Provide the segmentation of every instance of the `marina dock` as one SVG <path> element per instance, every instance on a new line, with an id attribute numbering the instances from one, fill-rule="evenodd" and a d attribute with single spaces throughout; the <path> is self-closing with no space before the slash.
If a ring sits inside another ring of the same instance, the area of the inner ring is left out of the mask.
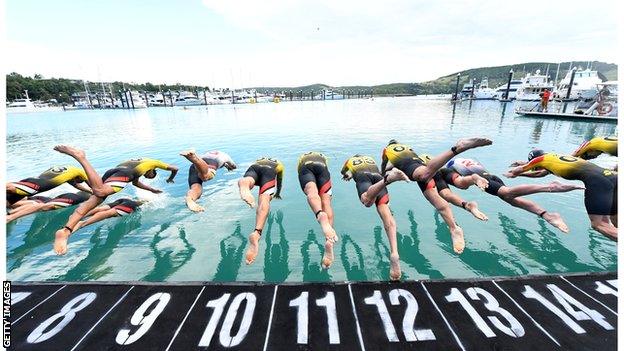
<path id="1" fill-rule="evenodd" d="M 417 349 L 440 350 L 615 350 L 617 342 L 617 277 L 615 272 L 473 279 L 388 282 L 286 283 L 281 284 L 251 283 L 198 283 L 97 282 L 71 283 L 53 282 L 13 283 L 11 289 L 11 350 L 189 350 L 195 349 L 280 350 L 408 350 Z"/>

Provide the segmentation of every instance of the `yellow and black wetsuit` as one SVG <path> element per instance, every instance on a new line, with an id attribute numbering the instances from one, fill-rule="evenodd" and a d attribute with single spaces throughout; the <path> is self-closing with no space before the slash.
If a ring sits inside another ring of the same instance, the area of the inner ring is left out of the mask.
<path id="1" fill-rule="evenodd" d="M 157 169 L 157 168 L 165 170 L 169 169 L 169 165 L 159 160 L 144 158 L 136 159 L 126 161 L 109 170 L 103 175 L 102 179 L 104 183 L 112 187 L 117 192 L 121 191 L 127 184 L 139 178 L 149 171 Z"/>
<path id="2" fill-rule="evenodd" d="M 8 204 L 13 204 L 27 196 L 31 196 L 43 192 L 50 190 L 64 183 L 76 184 L 87 180 L 87 176 L 83 169 L 72 166 L 58 166 L 48 169 L 37 177 L 33 178 L 27 178 L 20 181 L 11 183 L 15 188 L 15 192 L 11 193 L 7 192 L 7 200 Z"/>
<path id="3" fill-rule="evenodd" d="M 313 181 L 317 187 L 319 195 L 323 194 L 327 194 L 331 195 L 331 187 L 332 189 L 331 176 L 327 164 L 327 158 L 322 153 L 314 152 L 309 152 L 300 156 L 298 163 L 298 176 L 301 188 L 304 189 L 306 184 Z"/>
<path id="4" fill-rule="evenodd" d="M 350 173 L 356 184 L 356 188 L 358 192 L 358 196 L 361 200 L 361 195 L 369 189 L 374 184 L 384 179 L 373 158 L 366 156 L 353 156 L 346 161 L 341 171 L 342 176 Z M 375 202 L 377 206 L 389 203 L 389 197 L 386 187 L 377 195 Z"/>
<path id="5" fill-rule="evenodd" d="M 583 182 L 585 186 L 585 206 L 588 214 L 599 215 L 613 215 L 617 214 L 617 172 L 600 167 L 590 162 L 573 156 L 559 155 L 552 153 L 547 153 L 541 156 L 536 157 L 524 166 L 521 170 L 526 171 L 541 169 L 545 169 L 551 173 L 568 180 L 579 180 Z"/>
<path id="6" fill-rule="evenodd" d="M 255 161 L 247 170 L 244 175 L 244 177 L 251 177 L 254 179 L 255 185 L 260 188 L 259 194 L 263 194 L 266 193 L 278 197 L 281 192 L 284 167 L 280 161 L 272 158 L 263 157 Z"/>
<path id="7" fill-rule="evenodd" d="M 412 181 L 416 181 L 419 187 L 423 192 L 434 187 L 435 187 L 435 182 L 432 178 L 426 181 L 418 181 L 413 176 L 414 171 L 418 168 L 426 164 L 425 160 L 415 153 L 410 146 L 403 144 L 392 144 L 383 149 L 382 156 L 382 171 L 384 175 L 388 168 L 388 164 L 400 170 L 408 176 Z"/>
<path id="8" fill-rule="evenodd" d="M 608 137 L 596 137 L 590 140 L 583 143 L 572 155 L 586 160 L 595 158 L 599 156 L 600 154 L 605 153 L 609 154 L 613 156 L 617 156 L 618 140 L 616 136 L 610 136 Z"/>
<path id="9" fill-rule="evenodd" d="M 126 198 L 121 198 L 107 204 L 110 208 L 115 210 L 119 216 L 123 216 L 128 215 L 132 213 L 140 206 L 141 206 L 142 202 L 137 201 Z"/>

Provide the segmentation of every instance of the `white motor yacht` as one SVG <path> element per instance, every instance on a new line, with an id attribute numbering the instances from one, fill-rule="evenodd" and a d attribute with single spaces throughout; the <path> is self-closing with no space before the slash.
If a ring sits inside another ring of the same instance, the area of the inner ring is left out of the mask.
<path id="1" fill-rule="evenodd" d="M 574 69 L 569 71 L 563 79 L 559 83 L 555 92 L 555 98 L 562 99 L 566 99 L 570 84 L 571 79 L 572 81 L 572 86 L 570 93 L 569 99 L 574 100 L 578 99 L 587 100 L 592 99 L 598 92 L 598 84 L 603 82 L 599 76 L 597 71 L 593 71 L 589 69 L 581 70 L 576 70 L 576 66 Z M 572 79 L 572 75 L 574 71 L 574 79 Z"/>
<path id="2" fill-rule="evenodd" d="M 176 106 L 195 106 L 204 104 L 204 100 L 197 97 L 190 92 L 183 91 L 179 93 L 174 102 L 175 107 Z"/>
<path id="3" fill-rule="evenodd" d="M 522 81 L 522 85 L 518 88 L 516 96 L 516 100 L 523 101 L 538 101 L 541 99 L 540 94 L 547 89 L 552 92 L 554 89 L 554 84 L 550 81 L 546 75 L 541 75 L 540 70 L 537 70 L 535 74 L 528 73 Z M 552 100 L 552 94 L 551 97 Z"/>
<path id="4" fill-rule="evenodd" d="M 522 80 L 514 79 L 512 79 L 509 85 L 509 90 L 507 99 L 512 100 L 516 99 L 516 96 L 518 88 L 522 85 Z M 501 100 L 506 98 L 507 87 L 507 83 L 504 84 L 496 88 L 496 99 Z"/>
<path id="5" fill-rule="evenodd" d="M 488 80 L 486 76 L 481 82 L 477 88 L 474 93 L 473 99 L 478 100 L 491 100 L 496 98 L 496 90 L 489 87 Z"/>

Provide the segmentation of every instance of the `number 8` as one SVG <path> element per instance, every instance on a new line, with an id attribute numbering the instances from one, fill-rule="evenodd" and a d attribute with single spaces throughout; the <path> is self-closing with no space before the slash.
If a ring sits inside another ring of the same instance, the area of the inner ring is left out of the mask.
<path id="1" fill-rule="evenodd" d="M 87 293 L 84 293 L 76 297 L 67 303 L 60 311 L 60 312 L 52 316 L 38 326 L 27 338 L 27 342 L 32 343 L 39 343 L 47 340 L 54 336 L 58 333 L 75 318 L 77 312 L 82 310 L 94 301 L 97 295 L 91 291 Z M 57 324 L 50 331 L 44 332 L 48 327 L 56 322 L 59 318 L 63 319 Z"/>

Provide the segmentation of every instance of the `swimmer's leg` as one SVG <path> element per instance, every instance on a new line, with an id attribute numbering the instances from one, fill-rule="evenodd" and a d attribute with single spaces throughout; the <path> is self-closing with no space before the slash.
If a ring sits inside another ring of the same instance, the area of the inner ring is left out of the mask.
<path id="1" fill-rule="evenodd" d="M 617 229 L 611 222 L 609 216 L 603 215 L 595 215 L 589 214 L 589 218 L 591 222 L 591 228 L 599 232 L 607 237 L 612 240 L 617 241 Z"/>
<path id="2" fill-rule="evenodd" d="M 441 198 L 436 188 L 431 188 L 424 191 L 423 194 L 428 201 L 433 205 L 440 214 L 450 229 L 453 246 L 454 251 L 458 254 L 462 253 L 465 247 L 464 237 L 462 228 L 456 224 L 454 217 L 448 202 Z"/>
<path id="3" fill-rule="evenodd" d="M 196 203 L 196 200 L 200 198 L 202 194 L 203 188 L 202 190 L 202 185 L 198 183 L 193 183 L 190 187 L 186 195 L 185 200 L 187 206 L 191 211 L 196 212 L 201 212 L 205 210 L 203 207 Z"/>
<path id="4" fill-rule="evenodd" d="M 472 214 L 476 218 L 483 221 L 487 221 L 488 217 L 478 209 L 478 204 L 474 201 L 464 201 L 460 196 L 453 192 L 449 189 L 443 189 L 439 191 L 439 195 L 445 200 L 450 203 L 456 206 L 464 209 Z"/>
<path id="5" fill-rule="evenodd" d="M 258 206 L 256 210 L 256 217 L 255 228 L 249 236 L 249 242 L 250 246 L 246 253 L 246 264 L 250 264 L 253 263 L 257 256 L 258 252 L 258 247 L 259 241 L 261 234 L 258 230 L 263 230 L 270 208 L 271 195 L 267 194 L 260 194 L 258 200 Z"/>
<path id="6" fill-rule="evenodd" d="M 570 184 L 564 184 L 557 181 L 554 181 L 548 184 L 524 184 L 508 187 L 507 192 L 507 196 L 516 197 L 528 195 L 538 193 L 543 193 L 550 192 L 554 193 L 567 192 L 574 190 L 581 190 L 586 188 L 582 185 Z"/>
<path id="7" fill-rule="evenodd" d="M 6 223 L 7 223 L 36 212 L 49 210 L 54 209 L 55 206 L 51 204 L 33 202 L 31 203 L 24 204 L 18 208 L 14 211 L 7 215 L 6 219 Z"/>
<path id="8" fill-rule="evenodd" d="M 336 241 L 338 241 L 338 237 L 334 229 L 334 235 L 333 240 L 326 240 L 325 247 L 325 252 L 322 264 L 323 268 L 328 268 L 332 263 L 334 259 L 333 247 Z M 322 206 L 322 210 L 327 216 L 328 221 L 333 230 L 334 215 L 333 210 L 331 204 L 331 195 L 325 193 L 320 195 Z"/>
<path id="9" fill-rule="evenodd" d="M 119 216 L 116 210 L 107 206 L 105 206 L 109 208 L 104 208 L 91 216 L 88 219 L 79 221 L 74 230 L 74 232 L 82 228 L 100 221 L 110 218 Z"/>
<path id="10" fill-rule="evenodd" d="M 401 277 L 401 270 L 399 262 L 399 257 L 396 234 L 396 223 L 388 205 L 386 204 L 378 204 L 377 207 L 377 211 L 383 223 L 389 241 L 391 253 L 390 254 L 390 271 L 389 275 L 391 280 L 399 280 Z"/>
<path id="11" fill-rule="evenodd" d="M 41 203 L 33 200 L 29 200 L 25 198 L 25 199 L 20 200 L 12 205 L 11 208 L 8 209 L 8 213 L 10 214 L 15 212 L 19 210 L 21 207 L 25 206 L 29 206 L 33 204 L 37 204 Z"/>
<path id="12" fill-rule="evenodd" d="M 333 240 L 336 235 L 335 231 L 330 224 L 328 215 L 323 210 L 321 198 L 318 193 L 318 188 L 314 182 L 308 182 L 305 186 L 303 191 L 306 194 L 308 203 L 314 214 L 321 227 L 326 239 L 331 239 Z"/>
<path id="13" fill-rule="evenodd" d="M 87 159 L 84 151 L 67 145 L 56 145 L 53 150 L 69 155 L 78 161 L 83 168 L 87 176 L 89 185 L 93 191 L 93 195 L 104 198 L 115 193 L 114 189 L 108 185 L 104 184 L 100 175 L 95 170 Z"/>
<path id="14" fill-rule="evenodd" d="M 251 193 L 251 189 L 255 186 L 255 181 L 253 177 L 242 177 L 238 182 L 240 196 L 242 200 L 248 204 L 251 208 L 255 207 L 255 199 Z"/>
<path id="15" fill-rule="evenodd" d="M 386 179 L 382 179 L 375 183 L 367 189 L 367 191 L 363 193 L 360 198 L 361 202 L 367 207 L 372 206 L 380 192 L 384 190 L 386 186 L 396 181 L 403 180 L 410 180 L 403 172 L 395 168 L 387 172 Z"/>
<path id="16" fill-rule="evenodd" d="M 499 189 L 497 194 L 501 199 L 515 207 L 523 209 L 534 214 L 539 215 L 550 224 L 561 231 L 565 233 L 569 233 L 569 228 L 563 220 L 560 214 L 553 212 L 549 212 L 545 210 L 540 206 L 536 203 L 530 200 L 519 197 L 508 196 L 507 191 L 508 187 L 504 186 Z"/>
<path id="17" fill-rule="evenodd" d="M 54 251 L 59 255 L 63 255 L 67 253 L 67 241 L 73 230 L 73 229 L 82 218 L 104 201 L 104 198 L 93 195 L 92 194 L 88 200 L 80 204 L 70 216 L 65 226 L 57 231 L 55 234 Z"/>
<path id="18" fill-rule="evenodd" d="M 458 154 L 471 149 L 492 144 L 492 141 L 486 138 L 470 138 L 466 139 L 462 139 L 458 140 L 454 147 L 432 158 L 424 165 L 415 169 L 411 179 L 415 179 L 419 181 L 426 181 L 432 178 L 436 172 L 440 169 L 449 161 Z"/>
<path id="19" fill-rule="evenodd" d="M 197 156 L 195 150 L 190 150 L 183 151 L 179 154 L 184 157 L 188 160 L 194 165 L 198 172 L 199 177 L 204 181 L 209 180 L 210 174 L 211 170 L 209 166 L 204 160 Z"/>
<path id="20" fill-rule="evenodd" d="M 463 189 L 468 189 L 471 185 L 476 185 L 483 190 L 488 187 L 489 183 L 486 179 L 481 176 L 476 174 L 473 174 L 468 176 L 458 176 L 454 178 L 452 184 L 458 188 Z"/>

